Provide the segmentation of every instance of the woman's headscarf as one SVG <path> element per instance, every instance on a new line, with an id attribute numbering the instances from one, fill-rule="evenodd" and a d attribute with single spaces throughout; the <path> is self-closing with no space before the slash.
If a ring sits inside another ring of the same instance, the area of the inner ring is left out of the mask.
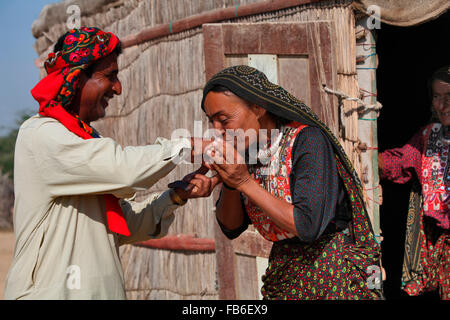
<path id="1" fill-rule="evenodd" d="M 243 65 L 226 68 L 213 76 L 207 83 L 203 92 L 203 98 L 201 104 L 202 109 L 204 110 L 204 103 L 206 96 L 214 86 L 219 85 L 225 87 L 238 96 L 243 99 L 259 106 L 279 117 L 311 126 L 319 128 L 324 135 L 332 144 L 335 152 L 337 165 L 339 173 L 342 179 L 352 204 L 352 215 L 358 217 L 362 225 L 361 230 L 354 230 L 355 238 L 356 243 L 374 248 L 379 251 L 379 248 L 374 240 L 374 236 L 363 198 L 362 186 L 357 174 L 339 142 L 330 130 L 308 106 L 280 86 L 272 83 L 268 80 L 265 74 L 254 68 Z"/>
<path id="2" fill-rule="evenodd" d="M 50 117 L 57 120 L 73 133 L 84 139 L 99 138 L 98 134 L 87 124 L 80 119 L 78 115 L 69 113 L 66 109 L 70 104 L 75 95 L 80 77 L 80 72 L 92 65 L 92 63 L 112 53 L 120 43 L 119 39 L 113 34 L 93 27 L 83 27 L 79 29 L 73 29 L 68 32 L 64 38 L 64 42 L 61 50 L 55 53 L 50 53 L 44 65 L 48 75 L 39 82 L 31 91 L 32 96 L 40 103 L 39 113 L 41 116 Z M 130 233 L 117 198 L 112 195 L 108 194 L 105 196 L 106 213 L 109 229 L 114 232 L 127 236 L 131 235 Z"/>

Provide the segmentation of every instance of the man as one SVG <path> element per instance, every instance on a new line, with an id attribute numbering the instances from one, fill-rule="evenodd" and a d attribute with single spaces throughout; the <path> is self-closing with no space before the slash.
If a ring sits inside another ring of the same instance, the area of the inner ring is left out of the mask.
<path id="1" fill-rule="evenodd" d="M 190 198 L 208 196 L 219 181 L 217 177 L 209 178 L 201 174 L 191 175 L 186 179 L 195 187 L 190 191 L 169 190 L 159 194 L 153 194 L 140 204 L 130 200 L 117 200 L 131 197 L 139 190 L 145 190 L 170 172 L 176 165 L 177 160 L 192 149 L 192 142 L 187 139 L 174 141 L 158 138 L 154 145 L 123 148 L 110 138 L 103 138 L 90 126 L 91 122 L 103 117 L 110 98 L 121 94 L 122 88 L 118 76 L 117 57 L 120 53 L 120 41 L 115 35 L 95 28 L 73 29 L 61 37 L 45 64 L 48 76 L 41 80 L 31 92 L 40 105 L 39 114 L 24 122 L 19 131 L 15 152 L 15 201 L 14 224 L 16 240 L 14 258 L 6 282 L 5 299 L 125 299 L 123 272 L 118 254 L 120 245 L 164 236 L 174 218 L 173 211 Z"/>

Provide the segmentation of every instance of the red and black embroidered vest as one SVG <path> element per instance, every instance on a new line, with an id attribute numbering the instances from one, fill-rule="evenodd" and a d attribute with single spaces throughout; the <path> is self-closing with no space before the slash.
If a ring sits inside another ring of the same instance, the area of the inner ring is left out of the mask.
<path id="1" fill-rule="evenodd" d="M 289 180 L 289 176 L 292 168 L 292 151 L 296 136 L 301 130 L 307 126 L 294 122 L 281 129 L 283 135 L 279 145 L 266 166 L 250 168 L 252 176 L 263 188 L 276 197 L 292 203 Z M 260 208 L 255 205 L 243 194 L 246 211 L 254 226 L 263 237 L 270 241 L 278 241 L 295 237 L 295 235 L 279 227 L 268 217 L 264 213 Z"/>

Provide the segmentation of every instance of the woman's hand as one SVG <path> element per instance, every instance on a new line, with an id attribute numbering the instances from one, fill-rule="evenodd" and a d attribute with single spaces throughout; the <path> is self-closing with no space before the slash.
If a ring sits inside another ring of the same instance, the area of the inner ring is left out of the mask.
<path id="1" fill-rule="evenodd" d="M 247 197 L 250 201 L 263 210 L 266 215 L 272 219 L 277 226 L 294 234 L 298 235 L 295 224 L 293 212 L 294 206 L 283 199 L 279 199 L 267 191 L 256 181 L 252 179 L 247 167 L 239 153 L 234 148 L 234 155 L 231 151 L 232 145 L 226 142 L 223 147 L 205 151 L 212 161 L 211 166 L 216 170 L 226 185 L 236 189 Z M 242 224 L 242 211 L 238 214 L 230 216 L 230 211 L 225 207 L 227 204 L 220 203 L 217 209 L 218 219 L 231 228 L 236 228 Z M 227 192 L 228 197 L 236 196 L 237 192 Z"/>
<path id="2" fill-rule="evenodd" d="M 221 182 L 221 177 L 217 174 L 212 177 L 208 177 L 205 175 L 209 170 L 206 166 L 202 165 L 199 169 L 187 175 L 181 180 L 176 181 L 168 185 L 169 188 L 173 188 L 174 190 L 182 200 L 188 200 L 186 199 L 205 197 L 209 197 L 216 185 Z"/>
<path id="3" fill-rule="evenodd" d="M 232 188 L 238 189 L 251 179 L 248 169 L 242 156 L 233 145 L 231 145 L 228 141 L 216 140 L 211 144 L 211 148 L 206 149 L 206 154 L 210 157 L 212 162 L 208 165 L 219 174 L 223 182 L 228 186 Z"/>

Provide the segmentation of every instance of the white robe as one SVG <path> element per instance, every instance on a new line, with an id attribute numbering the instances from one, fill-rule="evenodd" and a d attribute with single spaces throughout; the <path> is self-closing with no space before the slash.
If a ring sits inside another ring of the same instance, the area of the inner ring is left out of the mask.
<path id="1" fill-rule="evenodd" d="M 6 299 L 125 299 L 124 278 L 118 251 L 120 245 L 164 236 L 174 217 L 173 211 L 178 207 L 171 201 L 168 191 L 152 194 L 144 201 L 139 203 L 122 199 L 121 203 L 131 236 L 127 237 L 111 232 L 108 228 L 103 194 L 112 194 L 121 199 L 132 197 L 136 191 L 147 189 L 175 168 L 178 157 L 183 156 L 191 146 L 188 139 L 170 141 L 159 137 L 153 145 L 123 148 L 110 138 L 83 139 L 70 132 L 58 120 L 37 115 L 24 122 L 19 131 L 15 152 L 14 183 L 15 192 L 14 229 L 16 240 L 13 260 L 7 277 L 4 295 Z M 158 234 L 154 234 L 158 223 L 162 228 Z"/>

